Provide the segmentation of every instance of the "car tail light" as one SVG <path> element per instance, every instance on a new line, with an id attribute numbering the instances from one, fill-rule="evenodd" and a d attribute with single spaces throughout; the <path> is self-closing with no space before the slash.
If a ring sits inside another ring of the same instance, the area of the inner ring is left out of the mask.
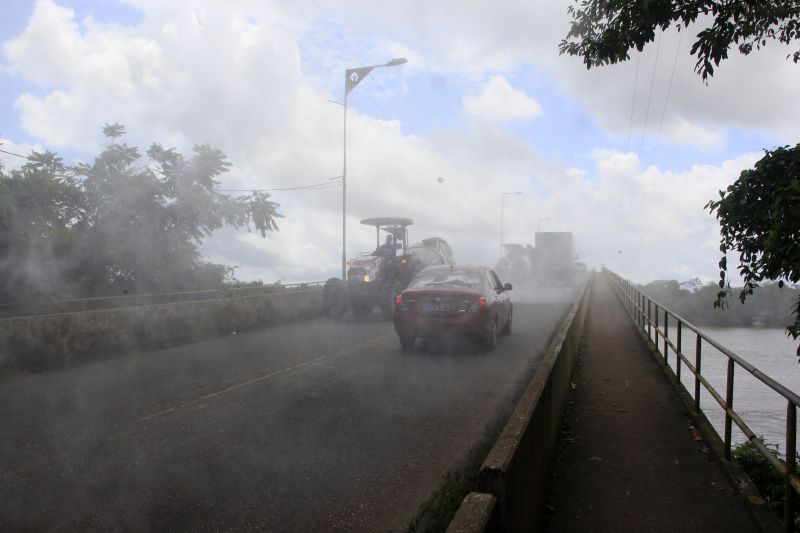
<path id="1" fill-rule="evenodd" d="M 485 297 L 480 297 L 472 303 L 472 304 L 467 310 L 467 312 L 474 312 L 485 311 L 487 308 L 487 302 Z"/>
<path id="2" fill-rule="evenodd" d="M 396 310 L 403 311 L 408 311 L 409 309 L 405 302 L 403 300 L 402 295 L 397 295 L 395 299 L 396 309 Z"/>

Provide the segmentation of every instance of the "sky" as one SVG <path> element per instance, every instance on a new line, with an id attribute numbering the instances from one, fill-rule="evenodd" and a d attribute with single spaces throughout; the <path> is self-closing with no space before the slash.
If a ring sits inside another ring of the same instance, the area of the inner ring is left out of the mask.
<path id="1" fill-rule="evenodd" d="M 375 215 L 412 217 L 411 241 L 438 235 L 451 243 L 457 263 L 496 264 L 500 251 L 501 212 L 504 243 L 533 243 L 535 230 L 574 232 L 578 257 L 591 268 L 608 267 L 638 283 L 661 279 L 718 278 L 719 226 L 704 206 L 770 149 L 800 140 L 800 66 L 786 60 L 789 49 L 776 42 L 746 57 L 733 52 L 706 85 L 693 70 L 695 59 L 688 53 L 703 20 L 681 33 L 672 28 L 623 64 L 587 70 L 579 58 L 558 55 L 558 45 L 569 29 L 568 1 L 538 0 L 374 3 L 364 0 L 173 0 L 9 0 L 0 19 L 0 141 L 8 151 L 53 150 L 70 162 L 91 161 L 105 146 L 101 126 L 118 121 L 127 127 L 126 143 L 144 148 L 155 142 L 189 153 L 194 144 L 209 143 L 225 152 L 235 167 L 220 179 L 223 189 L 280 189 L 325 183 L 323 188 L 271 192 L 280 207 L 279 229 L 263 238 L 257 231 L 222 229 L 202 243 L 202 252 L 212 261 L 235 266 L 239 279 L 292 282 L 324 280 L 341 272 L 342 189 L 337 180 L 343 165 L 343 108 L 344 69 L 385 63 L 396 56 L 409 59 L 405 65 L 375 69 L 347 97 L 347 257 L 375 248 L 374 229 L 358 222 Z M 19 165 L 19 158 L 0 153 L 3 166 Z"/>

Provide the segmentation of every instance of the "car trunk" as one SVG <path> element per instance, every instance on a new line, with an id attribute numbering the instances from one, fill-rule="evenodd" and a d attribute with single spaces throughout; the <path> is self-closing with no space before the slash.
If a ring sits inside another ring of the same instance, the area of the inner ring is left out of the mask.
<path id="1" fill-rule="evenodd" d="M 471 306 L 476 305 L 480 296 L 479 290 L 427 289 L 421 290 L 413 289 L 403 293 L 402 301 L 411 311 L 418 315 L 441 316 L 455 316 L 464 314 Z"/>

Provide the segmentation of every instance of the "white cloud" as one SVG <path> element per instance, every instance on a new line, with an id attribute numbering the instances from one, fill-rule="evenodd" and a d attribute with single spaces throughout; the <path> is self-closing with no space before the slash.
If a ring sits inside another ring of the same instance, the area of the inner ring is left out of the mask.
<path id="1" fill-rule="evenodd" d="M 633 133 L 655 137 L 662 112 L 666 113 L 663 124 L 671 124 L 683 116 L 696 127 L 713 132 L 733 128 L 755 131 L 774 137 L 779 143 L 794 142 L 800 137 L 800 100 L 795 96 L 800 82 L 800 67 L 785 58 L 794 48 L 772 41 L 764 48 L 744 57 L 735 51 L 719 66 L 707 86 L 693 70 L 696 58 L 688 54 L 703 19 L 685 31 L 682 40 L 674 29 L 657 37 L 661 43 L 649 43 L 643 53 L 631 52 L 631 61 L 587 70 L 579 57 L 558 56 L 558 44 L 568 33 L 570 20 L 567 4 L 545 0 L 509 0 L 501 6 L 478 0 L 455 2 L 426 2 L 422 0 L 390 4 L 376 4 L 362 0 L 343 2 L 320 0 L 327 12 L 347 27 L 367 35 L 373 49 L 381 51 L 396 41 L 399 34 L 414 42 L 414 50 L 433 71 L 483 78 L 487 73 L 503 74 L 513 72 L 526 65 L 555 78 L 561 90 L 584 107 L 611 134 L 622 138 L 628 134 L 633 103 Z M 666 96 L 674 63 L 675 68 L 668 101 Z"/>
<path id="2" fill-rule="evenodd" d="M 692 145 L 704 149 L 713 148 L 722 145 L 725 141 L 725 136 L 722 132 L 707 129 L 679 118 L 675 122 L 665 129 L 664 136 L 677 144 Z"/>
<path id="3" fill-rule="evenodd" d="M 463 104 L 466 111 L 471 114 L 491 121 L 502 122 L 531 119 L 542 114 L 542 109 L 539 103 L 533 98 L 521 91 L 514 89 L 503 76 L 493 76 L 478 96 L 464 98 Z"/>
<path id="4" fill-rule="evenodd" d="M 501 192 L 523 191 L 505 204 L 505 241 L 531 242 L 539 219 L 547 230 L 575 231 L 579 254 L 591 265 L 607 264 L 638 280 L 682 275 L 686 269 L 713 279 L 717 252 L 717 224 L 702 206 L 758 157 L 749 153 L 718 165 L 670 171 L 653 166 L 643 169 L 636 154 L 596 149 L 585 168 L 563 168 L 546 162 L 529 142 L 493 123 L 541 116 L 539 102 L 511 86 L 504 76 L 525 63 L 547 71 L 609 131 L 625 135 L 629 123 L 634 63 L 586 72 L 577 59 L 556 56 L 556 46 L 568 26 L 563 4 L 518 0 L 499 7 L 485 2 L 376 4 L 366 2 L 320 3 L 335 23 L 349 21 L 341 31 L 353 48 L 375 57 L 399 55 L 414 59 L 406 68 L 490 80 L 478 96 L 463 99 L 465 110 L 489 120 L 472 122 L 463 130 L 438 128 L 425 137 L 406 135 L 399 122 L 378 120 L 352 107 L 348 115 L 348 256 L 374 247 L 374 233 L 357 222 L 375 214 L 413 217 L 412 240 L 439 234 L 452 242 L 458 262 L 494 264 L 499 250 L 499 215 Z M 104 143 L 99 128 L 106 122 L 122 122 L 128 127 L 127 143 L 143 146 L 156 141 L 188 151 L 193 142 L 209 142 L 224 149 L 236 167 L 224 183 L 232 188 L 273 188 L 324 182 L 342 172 L 342 109 L 326 101 L 332 96 L 318 89 L 320 72 L 332 71 L 330 86 L 340 87 L 339 36 L 327 29 L 323 39 L 297 42 L 315 23 L 280 3 L 194 1 L 192 10 L 167 1 L 132 0 L 144 12 L 142 21 L 133 26 L 74 20 L 74 14 L 51 0 L 40 0 L 26 30 L 2 48 L 10 71 L 41 85 L 15 100 L 23 129 L 46 144 L 95 151 Z M 318 191 L 273 193 L 283 215 L 280 232 L 266 236 L 223 230 L 202 247 L 212 259 L 239 266 L 243 277 L 290 281 L 322 279 L 339 272 L 341 249 L 341 189 L 333 188 Z M 661 138 L 711 147 L 725 141 L 722 132 L 729 126 L 791 128 L 800 123 L 795 104 L 781 87 L 774 98 L 761 97 L 755 113 L 732 103 L 737 91 L 752 92 L 748 85 L 719 76 L 707 89 L 680 62 Z M 652 136 L 663 108 L 666 54 L 661 60 L 647 129 Z M 643 126 L 651 62 L 643 55 L 634 125 Z M 775 75 L 790 88 L 795 75 L 787 69 Z M 381 77 L 401 76 L 402 69 L 382 69 Z M 771 57 L 763 58 L 764 69 L 776 65 Z"/>

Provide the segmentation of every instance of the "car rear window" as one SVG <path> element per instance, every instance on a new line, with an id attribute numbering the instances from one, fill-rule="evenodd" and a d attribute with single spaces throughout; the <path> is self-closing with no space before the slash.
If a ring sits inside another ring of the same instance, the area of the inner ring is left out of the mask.
<path id="1" fill-rule="evenodd" d="M 417 288 L 447 287 L 466 288 L 480 288 L 481 283 L 478 271 L 456 270 L 434 270 L 432 271 L 424 271 L 417 275 L 408 287 Z"/>

